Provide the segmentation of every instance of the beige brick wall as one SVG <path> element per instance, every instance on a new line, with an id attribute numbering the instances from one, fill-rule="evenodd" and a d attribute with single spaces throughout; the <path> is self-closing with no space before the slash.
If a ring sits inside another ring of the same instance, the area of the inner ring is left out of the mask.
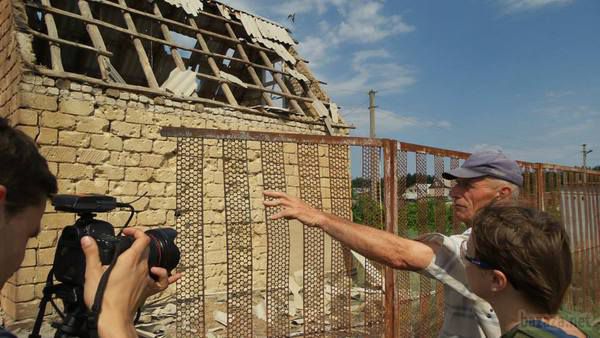
<path id="1" fill-rule="evenodd" d="M 35 139 L 58 180 L 60 193 L 86 193 L 109 194 L 124 202 L 138 200 L 133 204 L 138 211 L 130 225 L 145 228 L 175 225 L 176 183 L 176 139 L 160 137 L 160 128 L 167 126 L 288 132 L 312 134 L 323 134 L 326 130 L 321 126 L 213 108 L 162 98 L 153 98 L 138 94 L 94 87 L 61 79 L 57 80 L 33 75 L 24 75 L 19 86 L 21 105 L 14 115 L 18 117 L 18 127 Z M 42 230 L 39 236 L 28 243 L 28 249 L 23 267 L 12 277 L 2 293 L 3 305 L 8 321 L 33 318 L 37 311 L 36 306 L 51 262 L 59 231 L 74 222 L 74 215 L 54 212 L 49 206 L 42 220 Z M 205 140 L 205 185 L 204 189 L 206 250 L 206 290 L 222 290 L 227 279 L 226 270 L 222 152 L 219 142 L 212 140 Z M 256 287 L 264 286 L 266 263 L 266 233 L 262 200 L 262 177 L 259 173 L 261 164 L 258 143 L 249 142 L 251 196 L 255 279 Z M 286 171 L 288 177 L 289 193 L 298 194 L 298 171 L 294 145 L 286 145 Z M 98 216 L 120 227 L 127 220 L 128 212 L 120 211 Z"/>
<path id="2" fill-rule="evenodd" d="M 16 34 L 14 30 L 15 25 L 12 5 L 10 0 L 0 0 L 0 117 L 7 117 L 15 121 L 14 113 L 18 105 L 17 99 L 18 86 L 21 74 L 21 60 L 18 52 Z"/>

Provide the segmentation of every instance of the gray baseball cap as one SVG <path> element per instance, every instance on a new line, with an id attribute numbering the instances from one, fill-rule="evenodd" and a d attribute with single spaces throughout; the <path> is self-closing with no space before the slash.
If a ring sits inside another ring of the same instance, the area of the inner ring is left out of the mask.
<path id="1" fill-rule="evenodd" d="M 474 178 L 488 176 L 504 180 L 515 184 L 519 186 L 523 186 L 523 178 L 521 169 L 515 161 L 510 159 L 501 152 L 493 151 L 484 151 L 474 153 L 465 161 L 461 167 L 443 173 L 442 178 L 452 180 L 458 178 Z"/>

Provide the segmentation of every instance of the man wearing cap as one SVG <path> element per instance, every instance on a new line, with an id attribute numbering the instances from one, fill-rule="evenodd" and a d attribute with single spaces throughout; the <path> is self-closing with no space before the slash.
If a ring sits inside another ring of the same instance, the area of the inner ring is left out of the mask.
<path id="1" fill-rule="evenodd" d="M 470 228 L 461 235 L 446 236 L 438 233 L 427 234 L 415 240 L 400 237 L 384 231 L 358 224 L 313 208 L 301 200 L 281 192 L 265 192 L 267 199 L 264 203 L 267 207 L 281 206 L 282 210 L 271 218 L 297 219 L 308 226 L 317 226 L 345 245 L 369 258 L 396 269 L 414 271 L 438 280 L 445 285 L 445 311 L 444 322 L 439 337 L 500 337 L 500 328 L 497 318 L 489 304 L 469 291 L 466 285 L 465 266 L 460 257 L 460 248 L 463 241 L 468 239 Z M 444 173 L 443 177 L 455 183 L 450 192 L 455 218 L 469 226 L 478 210 L 493 202 L 509 201 L 518 198 L 520 188 L 523 182 L 522 173 L 517 163 L 499 152 L 479 152 L 471 155 L 461 167 Z"/>

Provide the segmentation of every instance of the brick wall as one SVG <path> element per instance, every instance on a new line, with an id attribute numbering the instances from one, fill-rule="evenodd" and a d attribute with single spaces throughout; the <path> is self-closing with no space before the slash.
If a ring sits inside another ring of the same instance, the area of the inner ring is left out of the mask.
<path id="1" fill-rule="evenodd" d="M 14 114 L 19 128 L 36 140 L 52 171 L 58 177 L 59 193 L 86 193 L 109 194 L 125 202 L 138 200 L 133 204 L 137 211 L 130 225 L 144 228 L 175 225 L 176 189 L 176 140 L 161 137 L 159 133 L 162 126 L 289 132 L 311 134 L 324 134 L 323 126 L 213 108 L 158 97 L 154 98 L 128 92 L 99 88 L 62 79 L 54 79 L 26 74 L 17 88 L 20 93 L 20 107 Z M 42 220 L 42 231 L 36 239 L 30 240 L 22 267 L 7 283 L 2 293 L 3 306 L 8 322 L 31 318 L 35 316 L 45 280 L 52 261 L 59 232 L 64 226 L 74 224 L 75 215 L 67 213 L 56 213 L 50 205 Z M 222 167 L 221 149 L 218 142 L 207 141 L 205 147 L 207 158 L 205 164 L 205 184 L 206 256 L 206 289 L 211 290 L 223 289 L 226 281 Z M 255 266 L 258 281 L 263 279 L 266 266 L 266 232 L 258 219 L 254 238 Z M 98 215 L 116 226 L 124 224 L 129 215 L 127 210 Z M 251 185 L 260 185 L 260 165 L 255 151 L 250 165 Z M 261 191 L 252 191 L 252 205 L 255 214 L 264 216 Z M 287 166 L 291 191 L 297 190 L 298 179 L 297 167 Z M 294 156 L 286 146 L 286 165 L 293 165 Z"/>
<path id="2" fill-rule="evenodd" d="M 10 0 L 0 0 L 0 117 L 8 117 L 12 119 L 12 115 L 18 106 L 17 98 L 18 84 L 20 82 L 21 70 L 21 62 L 17 47 L 17 40 L 15 31 L 13 29 L 15 25 L 12 5 Z"/>

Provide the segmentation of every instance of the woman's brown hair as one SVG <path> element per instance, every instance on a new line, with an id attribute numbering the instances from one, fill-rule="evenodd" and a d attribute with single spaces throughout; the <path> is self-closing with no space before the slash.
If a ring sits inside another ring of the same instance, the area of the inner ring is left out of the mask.
<path id="1" fill-rule="evenodd" d="M 493 205 L 481 210 L 474 219 L 471 239 L 477 258 L 498 267 L 498 269 L 507 275 L 512 286 L 521 293 L 533 304 L 548 314 L 557 314 L 566 291 L 571 283 L 572 271 L 572 263 L 569 245 L 569 238 L 562 224 L 546 213 L 535 209 L 521 206 Z"/>

